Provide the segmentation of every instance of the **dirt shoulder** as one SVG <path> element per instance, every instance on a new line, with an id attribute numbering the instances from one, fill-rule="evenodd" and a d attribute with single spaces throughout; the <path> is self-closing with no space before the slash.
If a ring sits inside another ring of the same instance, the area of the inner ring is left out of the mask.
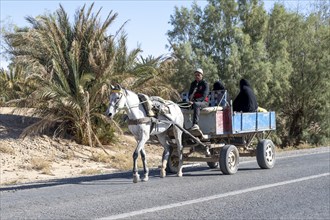
<path id="1" fill-rule="evenodd" d="M 135 139 L 128 135 L 118 136 L 119 140 L 118 144 L 105 146 L 105 150 L 98 148 L 92 148 L 88 146 L 80 145 L 70 140 L 56 138 L 55 140 L 47 135 L 22 138 L 19 137 L 25 128 L 38 120 L 38 119 L 27 115 L 31 113 L 17 112 L 13 112 L 12 109 L 6 109 L 0 108 L 0 187 L 8 185 L 55 179 L 84 176 L 98 174 L 107 174 L 119 171 L 132 170 L 132 154 L 136 145 Z M 161 161 L 162 147 L 157 144 L 147 144 L 146 148 L 148 159 L 148 166 L 157 168 Z M 140 161 L 138 166 L 142 167 Z"/>

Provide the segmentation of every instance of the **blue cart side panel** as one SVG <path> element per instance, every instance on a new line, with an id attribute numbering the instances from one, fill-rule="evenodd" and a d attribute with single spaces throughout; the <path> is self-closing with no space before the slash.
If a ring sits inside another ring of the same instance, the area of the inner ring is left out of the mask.
<path id="1" fill-rule="evenodd" d="M 232 130 L 233 134 L 238 133 L 244 133 L 260 131 L 275 130 L 276 128 L 276 123 L 275 112 L 255 112 L 251 113 L 234 113 L 232 117 Z"/>

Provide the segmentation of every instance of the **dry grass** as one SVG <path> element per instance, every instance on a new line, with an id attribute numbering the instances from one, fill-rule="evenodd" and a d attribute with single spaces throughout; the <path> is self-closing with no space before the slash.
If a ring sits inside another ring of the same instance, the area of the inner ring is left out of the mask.
<path id="1" fill-rule="evenodd" d="M 41 158 L 33 158 L 31 161 L 31 169 L 39 171 L 41 171 L 42 174 L 52 175 L 51 171 L 51 167 L 52 167 L 50 162 Z"/>
<path id="2" fill-rule="evenodd" d="M 67 152 L 63 155 L 63 159 L 71 160 L 71 159 L 75 158 L 75 153 L 73 151 L 69 151 Z"/>
<path id="3" fill-rule="evenodd" d="M 80 172 L 82 173 L 80 174 L 85 175 L 89 175 L 100 174 L 103 172 L 101 170 L 97 169 L 87 169 Z"/>
<path id="4" fill-rule="evenodd" d="M 128 170 L 132 169 L 133 165 L 133 160 L 131 156 L 129 158 L 128 155 L 119 154 L 115 156 L 114 156 L 111 162 L 113 168 L 114 167 L 115 169 L 124 170 Z M 141 167 L 142 167 L 142 162 L 140 161 L 138 161 L 138 166 Z"/>
<path id="5" fill-rule="evenodd" d="M 15 152 L 13 148 L 9 146 L 4 144 L 5 143 L 0 143 L 0 153 L 11 154 L 11 155 L 15 154 Z"/>
<path id="6" fill-rule="evenodd" d="M 106 163 L 110 163 L 110 162 L 113 157 L 113 156 L 105 154 L 107 153 L 101 152 L 95 152 L 97 153 L 92 153 L 92 156 L 90 158 L 92 161 Z"/>
<path id="7" fill-rule="evenodd" d="M 0 183 L 3 185 L 14 185 L 20 183 L 20 182 L 17 178 L 16 180 L 12 180 L 7 182 Z"/>
<path id="8" fill-rule="evenodd" d="M 43 169 L 41 172 L 41 174 L 49 175 L 54 176 L 54 175 L 51 171 L 50 169 Z"/>
<path id="9" fill-rule="evenodd" d="M 134 151 L 127 153 L 118 153 L 112 157 L 111 163 L 111 167 L 121 170 L 132 170 L 133 166 L 133 160 L 132 156 L 133 152 Z M 148 167 L 158 167 L 161 163 L 162 152 L 161 148 L 153 149 L 147 148 L 146 150 L 147 156 L 146 156 Z M 140 154 L 137 161 L 138 168 L 141 169 L 143 166 Z"/>
<path id="10" fill-rule="evenodd" d="M 119 136 L 118 139 L 119 141 L 115 144 L 113 144 L 106 146 L 107 151 L 110 152 L 110 155 L 106 155 L 104 152 L 98 153 L 93 153 L 90 159 L 94 161 L 99 162 L 107 163 L 109 167 L 124 171 L 132 170 L 133 166 L 133 158 L 132 156 L 137 144 L 133 136 L 128 135 L 124 136 Z M 145 147 L 147 158 L 148 167 L 157 167 L 161 163 L 161 159 L 163 151 L 163 148 L 159 145 L 150 144 L 146 144 Z M 139 170 L 143 167 L 140 154 L 137 162 Z"/>
<path id="11" fill-rule="evenodd" d="M 29 171 L 33 170 L 32 169 L 32 166 L 30 165 L 19 165 L 18 167 L 19 169 L 23 169 Z"/>

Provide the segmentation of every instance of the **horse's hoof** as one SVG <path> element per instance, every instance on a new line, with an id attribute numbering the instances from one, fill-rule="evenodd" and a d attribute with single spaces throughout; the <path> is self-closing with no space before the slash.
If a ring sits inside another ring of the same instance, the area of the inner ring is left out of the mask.
<path id="1" fill-rule="evenodd" d="M 162 178 L 166 177 L 166 172 L 165 171 L 161 171 L 160 174 L 161 179 Z"/>
<path id="2" fill-rule="evenodd" d="M 133 183 L 136 183 L 140 180 L 139 175 L 133 175 Z"/>
<path id="3" fill-rule="evenodd" d="M 177 173 L 178 178 L 179 177 L 182 177 L 183 175 L 182 171 L 181 173 Z"/>
<path id="4" fill-rule="evenodd" d="M 140 180 L 143 182 L 147 182 L 149 179 L 149 177 L 145 177 Z"/>

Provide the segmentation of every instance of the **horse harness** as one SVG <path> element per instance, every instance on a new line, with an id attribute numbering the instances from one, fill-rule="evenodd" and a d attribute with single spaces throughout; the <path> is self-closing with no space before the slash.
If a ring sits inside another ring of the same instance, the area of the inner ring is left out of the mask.
<path id="1" fill-rule="evenodd" d="M 138 96 L 140 100 L 140 102 L 144 108 L 147 114 L 147 117 L 145 117 L 138 119 L 128 119 L 128 125 L 135 125 L 151 123 L 150 132 L 161 122 L 166 122 L 163 120 L 159 120 L 157 116 L 162 115 L 170 113 L 170 111 L 164 100 L 163 100 L 159 97 L 151 97 L 151 98 L 144 94 L 139 93 Z"/>
<path id="2" fill-rule="evenodd" d="M 166 103 L 162 98 L 158 97 L 150 97 L 144 94 L 140 93 L 138 95 L 140 102 L 145 110 L 147 114 L 147 117 L 145 117 L 137 119 L 128 119 L 128 125 L 135 125 L 151 123 L 150 132 L 155 128 L 155 126 L 161 122 L 164 122 L 164 120 L 159 120 L 157 117 L 160 115 L 162 115 L 170 113 L 170 110 Z M 118 93 L 122 93 L 122 91 L 120 90 L 113 90 L 112 92 Z M 117 103 L 114 104 L 117 105 Z"/>
<path id="3" fill-rule="evenodd" d="M 133 125 L 146 124 L 150 122 L 153 123 L 151 124 L 158 122 L 156 121 L 160 121 L 159 120 L 153 117 L 143 117 L 145 118 L 135 119 L 128 119 L 128 125 Z"/>

